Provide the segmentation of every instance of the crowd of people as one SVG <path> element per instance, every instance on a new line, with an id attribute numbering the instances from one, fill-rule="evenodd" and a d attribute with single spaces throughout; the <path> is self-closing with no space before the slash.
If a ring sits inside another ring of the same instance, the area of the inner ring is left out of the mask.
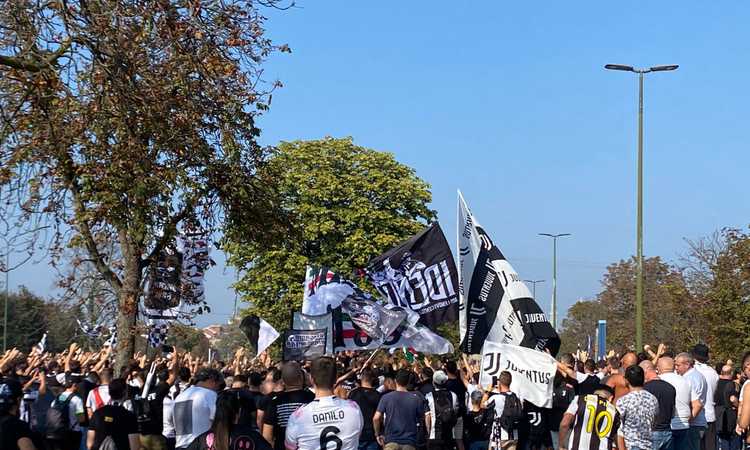
<path id="1" fill-rule="evenodd" d="M 688 353 L 672 353 L 663 344 L 655 352 L 647 347 L 643 353 L 625 352 L 597 362 L 581 353 L 559 355 L 550 409 L 523 400 L 524 392 L 513 392 L 513 373 L 502 371 L 493 387 L 479 384 L 479 360 L 471 357 L 409 360 L 382 352 L 377 356 L 347 352 L 306 362 L 272 362 L 268 357 L 250 358 L 240 349 L 229 362 L 206 361 L 186 353 L 174 352 L 151 358 L 140 354 L 126 366 L 114 370 L 109 348 L 87 353 L 73 343 L 68 350 L 56 356 L 34 350 L 26 355 L 13 348 L 0 358 L 0 449 L 5 450 L 162 450 L 169 449 L 214 450 L 485 450 L 490 449 L 559 450 L 621 449 L 729 450 L 750 449 L 745 433 L 750 425 L 750 351 L 737 367 L 731 360 L 709 366 L 709 348 L 699 343 Z"/>

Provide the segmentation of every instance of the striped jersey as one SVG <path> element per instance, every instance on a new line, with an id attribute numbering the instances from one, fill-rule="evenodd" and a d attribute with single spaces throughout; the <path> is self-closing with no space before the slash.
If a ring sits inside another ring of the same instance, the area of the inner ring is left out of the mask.
<path id="1" fill-rule="evenodd" d="M 575 418 L 567 447 L 571 450 L 610 450 L 616 448 L 618 430 L 620 426 L 620 416 L 614 404 L 596 395 L 592 394 L 580 397 L 576 397 L 570 404 L 565 414 L 572 414 Z"/>

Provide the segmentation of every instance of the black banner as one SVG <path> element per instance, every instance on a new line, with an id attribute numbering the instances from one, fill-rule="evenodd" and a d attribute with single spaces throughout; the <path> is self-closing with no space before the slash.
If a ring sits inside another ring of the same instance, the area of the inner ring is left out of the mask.
<path id="1" fill-rule="evenodd" d="M 283 333 L 283 361 L 302 361 L 314 359 L 326 353 L 327 333 L 327 329 L 320 329 L 316 330 L 288 330 Z"/>
<path id="2" fill-rule="evenodd" d="M 403 243 L 374 259 L 368 264 L 367 273 L 368 279 L 381 294 L 394 304 L 416 311 L 420 316 L 420 322 L 434 331 L 440 324 L 457 321 L 458 317 L 458 278 L 454 260 L 448 243 L 438 223 L 433 223 L 423 231 Z"/>
<path id="3" fill-rule="evenodd" d="M 559 336 L 547 319 L 545 314 L 536 302 L 530 298 L 521 298 L 510 301 L 523 329 L 524 337 L 520 345 L 524 347 L 533 348 L 541 351 L 548 350 L 554 358 L 559 351 L 561 343 Z"/>

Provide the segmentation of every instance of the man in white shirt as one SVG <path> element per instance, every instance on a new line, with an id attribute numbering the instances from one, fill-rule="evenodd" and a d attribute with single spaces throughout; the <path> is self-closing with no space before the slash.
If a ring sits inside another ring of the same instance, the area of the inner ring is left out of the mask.
<path id="1" fill-rule="evenodd" d="M 657 363 L 657 371 L 660 379 L 668 383 L 674 387 L 676 392 L 674 415 L 671 421 L 671 426 L 673 441 L 673 448 L 690 448 L 688 443 L 689 437 L 690 420 L 692 417 L 692 411 L 691 402 L 699 400 L 696 393 L 691 388 L 690 384 L 686 379 L 674 372 L 674 360 L 670 357 L 665 356 L 660 358 Z"/>
<path id="2" fill-rule="evenodd" d="M 89 392 L 86 401 L 86 406 L 88 417 L 90 420 L 96 410 L 106 405 L 109 405 L 111 400 L 109 393 L 109 384 L 113 377 L 113 370 L 110 368 L 104 368 L 100 373 L 100 385 Z"/>
<path id="3" fill-rule="evenodd" d="M 436 450 L 453 448 L 453 429 L 456 423 L 455 420 L 451 427 L 441 427 L 439 419 L 443 414 L 443 408 L 452 408 L 454 419 L 457 419 L 459 410 L 458 398 L 456 394 L 448 390 L 445 385 L 448 380 L 447 374 L 443 370 L 439 370 L 433 373 L 433 383 L 434 387 L 433 391 L 426 394 L 425 399 L 427 403 L 427 408 L 425 412 L 425 421 L 428 432 L 428 439 L 427 446 L 428 450 Z"/>
<path id="4" fill-rule="evenodd" d="M 705 433 L 707 426 L 705 410 L 705 406 L 707 402 L 707 383 L 705 377 L 694 368 L 694 360 L 690 354 L 686 353 L 679 353 L 675 359 L 675 371 L 688 381 L 695 394 L 694 397 L 696 399 L 691 401 L 692 418 L 690 421 L 689 440 L 686 450 L 696 450 L 700 449 L 700 443 Z"/>
<path id="5" fill-rule="evenodd" d="M 506 403 L 510 397 L 515 397 L 517 402 L 521 402 L 514 393 L 510 391 L 510 386 L 512 382 L 512 376 L 508 371 L 503 371 L 498 378 L 499 393 L 492 396 L 486 401 L 486 408 L 495 408 L 495 421 L 493 426 L 492 437 L 490 444 L 490 449 L 516 450 L 518 444 L 519 434 L 519 429 L 507 429 L 501 425 L 501 419 L 506 406 Z"/>
<path id="6" fill-rule="evenodd" d="M 694 368 L 703 375 L 707 383 L 707 391 L 705 409 L 707 428 L 705 433 L 701 441 L 701 450 L 716 450 L 717 445 L 716 426 L 715 403 L 715 394 L 719 379 L 719 375 L 713 368 L 706 364 L 709 359 L 709 348 L 704 344 L 696 344 L 691 352 L 695 362 Z"/>
<path id="7" fill-rule="evenodd" d="M 217 393 L 223 381 L 221 373 L 214 369 L 205 368 L 198 371 L 195 377 L 196 384 L 181 392 L 175 400 L 173 407 L 173 420 L 176 437 L 176 449 L 186 449 L 197 437 L 210 429 L 216 410 Z"/>
<path id="8" fill-rule="evenodd" d="M 314 450 L 330 448 L 335 448 L 341 450 L 357 450 L 359 445 L 359 439 L 363 426 L 363 417 L 359 407 L 355 402 L 335 397 L 332 391 L 336 381 L 336 364 L 332 357 L 321 357 L 316 359 L 311 363 L 310 372 L 315 390 L 315 399 L 311 402 L 298 408 L 289 418 L 286 429 L 285 442 L 285 448 L 289 450 Z"/>

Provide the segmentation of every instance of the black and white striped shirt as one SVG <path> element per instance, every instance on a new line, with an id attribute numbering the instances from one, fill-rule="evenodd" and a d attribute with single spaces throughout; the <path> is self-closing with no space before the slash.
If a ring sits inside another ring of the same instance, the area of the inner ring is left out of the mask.
<path id="1" fill-rule="evenodd" d="M 581 397 L 575 397 L 565 413 L 574 415 L 575 419 L 569 439 L 568 450 L 610 450 L 616 448 L 617 434 L 620 424 L 620 416 L 615 405 L 596 395 L 592 394 Z"/>

